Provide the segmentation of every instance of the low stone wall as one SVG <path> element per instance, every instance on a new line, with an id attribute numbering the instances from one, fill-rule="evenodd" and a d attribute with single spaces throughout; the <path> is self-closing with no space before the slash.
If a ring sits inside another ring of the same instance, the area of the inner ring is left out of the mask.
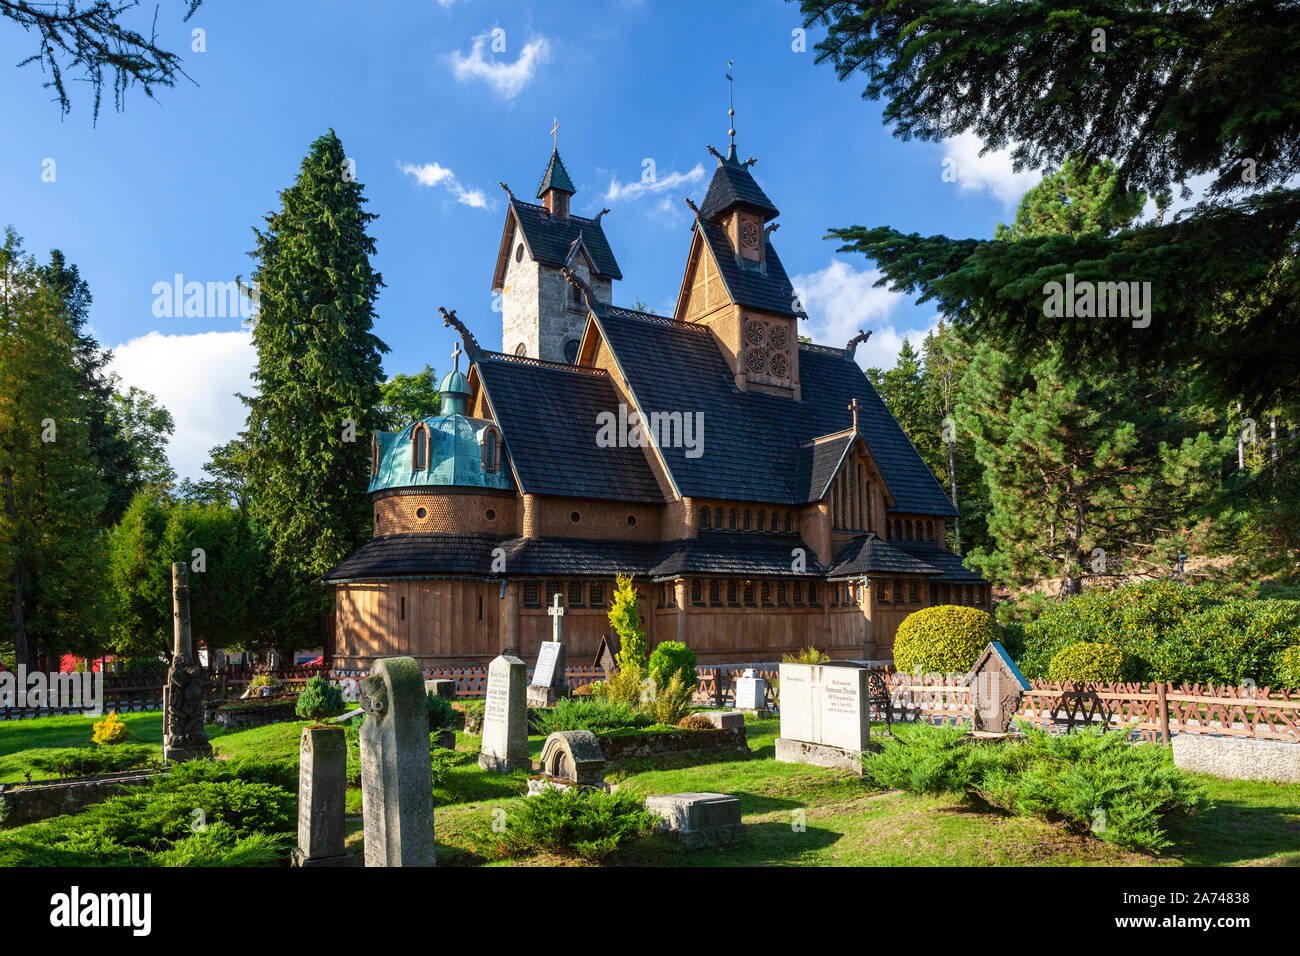
<path id="1" fill-rule="evenodd" d="M 1300 743 L 1258 740 L 1246 738 L 1181 733 L 1171 737 L 1175 765 L 1182 768 L 1228 778 L 1285 782 L 1300 782 Z"/>
<path id="2" fill-rule="evenodd" d="M 679 753 L 702 753 L 732 751 L 749 752 L 745 728 L 742 724 L 739 728 L 695 731 L 681 730 L 599 735 L 601 749 L 606 760 L 610 762 L 635 758 L 660 756 Z"/>
<path id="3" fill-rule="evenodd" d="M 299 719 L 296 712 L 296 697 L 284 700 L 263 702 L 233 701 L 216 709 L 213 722 L 227 730 L 242 730 L 274 723 L 295 721 Z"/>
<path id="4" fill-rule="evenodd" d="M 79 812 L 86 807 L 106 800 L 137 786 L 150 786 L 161 771 L 145 770 L 134 770 L 28 785 L 0 785 L 0 827 L 14 827 L 59 815 Z"/>

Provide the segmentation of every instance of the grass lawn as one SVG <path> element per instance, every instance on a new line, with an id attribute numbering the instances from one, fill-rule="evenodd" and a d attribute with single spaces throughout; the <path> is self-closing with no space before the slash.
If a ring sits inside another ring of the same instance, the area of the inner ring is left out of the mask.
<path id="1" fill-rule="evenodd" d="M 750 839 L 732 848 L 688 852 L 673 839 L 657 834 L 619 851 L 608 863 L 629 866 L 882 865 L 1300 865 L 1300 785 L 1233 781 L 1197 775 L 1216 806 L 1196 818 L 1172 821 L 1168 834 L 1174 845 L 1158 856 L 1126 852 L 1087 836 L 1074 835 L 1041 820 L 977 811 L 951 796 L 927 797 L 874 789 L 852 774 L 773 760 L 778 720 L 749 721 L 750 755 L 721 754 L 703 758 L 684 755 L 627 761 L 609 766 L 608 780 L 644 794 L 699 790 L 726 792 L 739 796 Z M 477 767 L 478 738 L 460 734 L 456 761 L 434 791 L 439 865 L 480 865 L 472 835 L 488 828 L 497 807 L 508 813 L 524 799 L 527 773 L 491 774 Z M 72 746 L 89 740 L 89 722 L 82 718 L 50 718 L 0 726 L 0 781 L 21 779 L 24 749 Z M 287 723 L 231 733 L 208 727 L 218 757 L 296 758 L 302 723 Z M 156 714 L 125 715 L 136 742 L 161 743 L 161 717 Z M 349 849 L 361 856 L 360 791 L 354 788 L 347 793 Z M 541 857 L 489 865 L 579 864 L 576 860 Z M 530 737 L 530 751 L 537 757 L 545 737 Z"/>

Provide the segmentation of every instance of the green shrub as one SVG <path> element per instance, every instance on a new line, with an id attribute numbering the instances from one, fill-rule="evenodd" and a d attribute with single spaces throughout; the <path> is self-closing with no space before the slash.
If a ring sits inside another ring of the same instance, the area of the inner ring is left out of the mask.
<path id="1" fill-rule="evenodd" d="M 940 605 L 919 610 L 906 617 L 898 628 L 893 649 L 895 667 L 901 672 L 913 672 L 918 668 L 924 672 L 956 673 L 968 671 L 988 644 L 999 639 L 999 629 L 989 614 L 978 608 L 949 605 Z"/>
<path id="2" fill-rule="evenodd" d="M 1124 734 L 1090 729 L 1057 736 L 1022 723 L 1025 741 L 972 742 L 960 728 L 916 724 L 895 727 L 893 738 L 885 738 L 880 752 L 863 754 L 864 777 L 877 785 L 917 793 L 958 793 L 969 799 L 1015 814 L 1037 816 L 1128 849 L 1155 852 L 1169 845 L 1162 824 L 1166 815 L 1195 813 L 1210 806 L 1207 797 L 1191 776 L 1173 765 L 1171 752 L 1156 744 L 1130 744 Z"/>
<path id="3" fill-rule="evenodd" d="M 647 666 L 630 660 L 624 662 L 615 673 L 611 675 L 601 688 L 601 696 L 606 699 L 622 703 L 634 708 L 638 707 L 645 692 L 645 683 L 647 676 Z"/>
<path id="4" fill-rule="evenodd" d="M 92 738 L 94 743 L 101 746 L 111 746 L 120 745 L 131 736 L 131 731 L 114 710 L 92 725 Z"/>
<path id="5" fill-rule="evenodd" d="M 299 693 L 296 706 L 296 713 L 302 718 L 317 721 L 343 714 L 345 707 L 341 689 L 333 685 L 322 675 L 316 674 L 308 679 Z"/>
<path id="6" fill-rule="evenodd" d="M 674 674 L 680 674 L 683 680 L 693 687 L 696 683 L 697 656 L 685 643 L 676 641 L 665 641 L 658 644 L 649 659 L 649 670 L 659 687 L 666 686 Z"/>
<path id="7" fill-rule="evenodd" d="M 1287 688 L 1300 688 L 1300 644 L 1296 644 L 1278 653 L 1275 663 L 1276 686 Z"/>
<path id="8" fill-rule="evenodd" d="M 1061 649 L 1051 660 L 1047 677 L 1054 681 L 1067 681 L 1109 683 L 1119 681 L 1122 673 L 1123 652 L 1113 645 L 1088 642 L 1080 642 Z"/>
<path id="9" fill-rule="evenodd" d="M 805 647 L 797 653 L 788 653 L 782 656 L 782 662 L 800 664 L 820 664 L 829 661 L 829 655 L 824 652 L 812 647 Z"/>
<path id="10" fill-rule="evenodd" d="M 33 767 L 65 776 L 79 776 L 126 771 L 148 767 L 152 762 L 161 760 L 161 753 L 157 748 L 144 745 L 120 744 L 110 747 L 85 747 L 37 750 L 33 751 L 29 761 Z"/>
<path id="11" fill-rule="evenodd" d="M 282 685 L 279 680 L 268 674 L 258 674 L 251 679 L 249 683 L 249 688 L 259 688 L 266 687 L 274 689 L 279 689 Z"/>
<path id="12" fill-rule="evenodd" d="M 427 701 L 430 730 L 435 731 L 445 729 L 455 729 L 462 716 L 452 705 L 450 700 L 430 692 L 426 695 Z"/>
<path id="13" fill-rule="evenodd" d="M 536 719 L 539 733 L 548 734 L 563 731 L 584 729 L 596 733 L 649 726 L 652 722 L 652 717 L 623 702 L 599 697 L 561 699 L 554 707 L 540 711 Z"/>
<path id="14" fill-rule="evenodd" d="M 593 790 L 546 788 L 536 795 L 522 801 L 507 813 L 504 828 L 497 832 L 491 828 L 477 832 L 475 842 L 481 855 L 493 860 L 549 853 L 564 856 L 577 856 L 590 861 L 603 860 L 622 845 L 646 835 L 652 830 L 656 819 L 644 808 L 644 798 L 623 786 L 615 795 Z"/>
<path id="15" fill-rule="evenodd" d="M 1111 590 L 1089 590 L 1053 605 L 1025 626 L 1025 650 L 1017 661 L 1028 678 L 1047 678 L 1053 656 L 1069 645 L 1085 642 L 1110 644 L 1124 653 L 1120 679 L 1132 681 L 1160 681 L 1239 685 L 1250 679 L 1261 685 L 1278 684 L 1278 652 L 1300 642 L 1300 601 L 1251 599 L 1216 584 L 1189 586 L 1166 580 L 1133 583 Z"/>
<path id="16" fill-rule="evenodd" d="M 696 683 L 693 670 L 689 681 L 683 680 L 681 672 L 673 674 L 666 685 L 657 685 L 652 699 L 643 701 L 642 710 L 652 718 L 653 723 L 669 726 L 676 725 L 690 710 Z"/>
<path id="17" fill-rule="evenodd" d="M 643 671 L 647 668 L 648 645 L 642 628 L 639 607 L 639 597 L 630 575 L 618 575 L 608 615 L 608 621 L 620 640 L 620 650 L 616 662 L 620 669 L 634 666 Z"/>
<path id="18" fill-rule="evenodd" d="M 463 729 L 466 734 L 481 735 L 485 708 L 485 700 L 466 700 L 455 705 L 464 715 Z"/>

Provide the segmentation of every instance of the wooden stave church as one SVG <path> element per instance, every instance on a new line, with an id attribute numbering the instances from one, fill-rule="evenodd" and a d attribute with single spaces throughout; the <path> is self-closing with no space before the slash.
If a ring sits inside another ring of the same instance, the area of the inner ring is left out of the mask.
<path id="1" fill-rule="evenodd" d="M 770 239 L 778 212 L 736 154 L 734 140 L 725 156 L 710 147 L 718 166 L 695 216 L 683 280 L 672 318 L 614 307 L 611 286 L 621 275 L 600 221 L 569 214 L 575 188 L 554 149 L 533 205 L 510 195 L 492 286 L 503 302 L 503 352 L 486 351 L 452 311 L 443 318 L 458 329 L 470 364 L 467 376 L 456 367 L 441 381 L 441 414 L 371 439 L 374 538 L 323 577 L 336 595 L 335 665 L 365 669 L 376 657 L 403 653 L 429 667 L 483 664 L 502 652 L 533 659 L 552 631 L 547 606 L 560 594 L 571 663 L 591 658 L 609 629 L 607 613 L 617 573 L 634 576 L 648 641 L 684 640 L 704 663 L 768 662 L 812 645 L 838 659 L 890 659 L 897 625 L 912 611 L 937 603 L 991 607 L 990 587 L 944 545 L 952 504 L 853 358 L 862 333 L 842 349 L 799 342 L 797 320 L 805 316 Z M 600 421 L 703 414 L 702 449 L 649 432 L 641 442 L 598 442 Z"/>

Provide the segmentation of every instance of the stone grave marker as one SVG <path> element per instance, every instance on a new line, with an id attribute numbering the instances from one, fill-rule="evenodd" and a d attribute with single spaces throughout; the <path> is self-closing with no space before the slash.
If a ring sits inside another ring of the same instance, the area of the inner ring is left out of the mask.
<path id="1" fill-rule="evenodd" d="M 738 711 L 762 711 L 766 709 L 766 682 L 763 678 L 756 676 L 754 669 L 748 667 L 736 681 L 735 690 L 735 706 Z"/>
<path id="2" fill-rule="evenodd" d="M 180 762 L 212 756 L 212 749 L 204 730 L 204 692 L 202 672 L 194 657 L 191 634 L 189 594 L 186 562 L 172 563 L 174 639 L 173 656 L 164 690 L 164 761 Z"/>
<path id="3" fill-rule="evenodd" d="M 531 768 L 527 736 L 526 684 L 527 680 L 526 665 L 517 657 L 502 655 L 494 659 L 489 666 L 479 763 L 482 769 L 503 772 Z"/>
<path id="4" fill-rule="evenodd" d="M 298 844 L 291 855 L 294 867 L 339 866 L 352 866 L 355 858 L 345 850 L 345 807 L 347 748 L 344 728 L 340 726 L 304 727 L 300 744 L 298 823 Z"/>
<path id="5" fill-rule="evenodd" d="M 780 735 L 777 739 L 775 755 L 778 761 L 806 763 L 821 766 L 846 768 L 861 772 L 860 754 L 869 745 L 868 671 L 857 664 L 797 664 L 781 663 L 780 668 Z"/>
<path id="6" fill-rule="evenodd" d="M 971 688 L 970 699 L 972 706 L 972 729 L 977 732 L 1010 733 L 1013 719 L 1017 713 L 1024 694 L 1032 687 L 999 642 L 992 642 L 987 646 L 962 682 Z"/>
<path id="7" fill-rule="evenodd" d="M 702 792 L 682 793 L 650 796 L 646 801 L 646 809 L 662 819 L 655 828 L 676 835 L 686 847 L 691 849 L 736 843 L 746 838 L 745 826 L 741 821 L 739 799 L 729 794 Z"/>
<path id="8" fill-rule="evenodd" d="M 557 700 L 567 696 L 566 655 L 563 641 L 562 622 L 565 611 L 558 593 L 554 596 L 552 607 L 547 608 L 553 622 L 553 641 L 541 643 L 537 662 L 527 693 L 527 706 L 552 706 Z"/>
<path id="9" fill-rule="evenodd" d="M 360 746 L 366 866 L 435 866 L 434 829 L 428 711 L 421 671 L 416 661 L 408 656 L 376 659 L 369 676 L 361 682 L 361 704 L 367 716 L 360 730 Z"/>

